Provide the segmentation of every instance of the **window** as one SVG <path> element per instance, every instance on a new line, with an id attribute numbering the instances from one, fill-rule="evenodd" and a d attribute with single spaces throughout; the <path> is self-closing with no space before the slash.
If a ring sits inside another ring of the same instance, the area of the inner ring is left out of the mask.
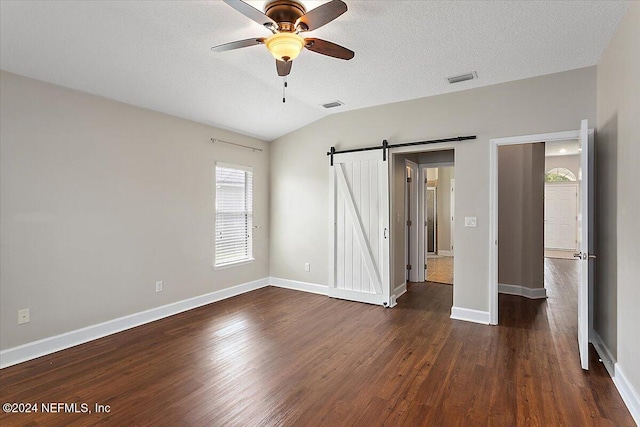
<path id="1" fill-rule="evenodd" d="M 561 167 L 557 167 L 549 170 L 545 175 L 545 182 L 576 182 L 576 177 L 574 173 L 569 170 Z"/>
<path id="2" fill-rule="evenodd" d="M 223 267 L 253 260 L 252 253 L 252 211 L 253 169 L 250 167 L 234 165 L 216 162 L 216 209 L 215 232 L 215 258 L 214 267 Z"/>

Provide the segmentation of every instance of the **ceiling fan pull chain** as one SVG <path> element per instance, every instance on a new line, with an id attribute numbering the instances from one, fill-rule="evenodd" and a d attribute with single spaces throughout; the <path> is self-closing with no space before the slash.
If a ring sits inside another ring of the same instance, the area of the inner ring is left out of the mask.
<path id="1" fill-rule="evenodd" d="M 283 88 L 283 103 L 286 103 L 286 88 L 288 87 L 287 78 L 285 75 L 283 78 L 284 83 Z"/>

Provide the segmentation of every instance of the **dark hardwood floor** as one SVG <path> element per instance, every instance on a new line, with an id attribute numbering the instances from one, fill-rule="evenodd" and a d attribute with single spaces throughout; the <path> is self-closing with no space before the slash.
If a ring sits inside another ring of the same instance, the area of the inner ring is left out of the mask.
<path id="1" fill-rule="evenodd" d="M 453 287 L 430 283 L 412 284 L 393 310 L 294 291 L 269 287 L 171 317 L 0 371 L 0 402 L 70 402 L 110 405 L 110 413 L 70 413 L 0 414 L 0 425 L 63 425 L 226 426 L 372 426 L 376 425 L 507 426 L 589 426 L 630 426 L 634 423 L 595 352 L 591 354 L 591 371 L 580 370 L 576 338 L 575 287 L 566 283 L 572 261 L 556 260 L 548 267 L 554 279 L 548 300 L 532 300 L 506 295 L 500 296 L 500 326 L 484 326 L 449 319 Z"/>

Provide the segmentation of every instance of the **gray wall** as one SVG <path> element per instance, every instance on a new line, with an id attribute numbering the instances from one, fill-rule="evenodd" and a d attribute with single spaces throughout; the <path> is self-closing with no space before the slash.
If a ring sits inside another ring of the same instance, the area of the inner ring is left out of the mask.
<path id="1" fill-rule="evenodd" d="M 441 150 L 443 151 L 424 152 L 418 154 L 418 160 L 420 164 L 427 165 L 431 164 L 452 163 L 454 162 L 454 150 Z"/>
<path id="2" fill-rule="evenodd" d="M 544 143 L 499 146 L 498 155 L 498 216 L 499 220 L 498 225 L 499 242 L 498 249 L 498 280 L 500 284 L 518 285 L 530 288 L 544 288 L 544 178 L 545 166 Z"/>
<path id="3" fill-rule="evenodd" d="M 2 243 L 0 262 L 0 348 L 4 349 L 268 276 L 269 196 L 268 143 L 229 132 L 8 73 L 2 72 L 0 76 L 1 103 L 0 108 L 0 210 Z M 252 265 L 213 271 L 215 166 L 216 160 L 254 166 L 254 224 L 260 227 L 255 233 L 254 253 L 256 260 Z M 211 137 L 261 147 L 267 152 L 257 153 L 210 142 Z M 17 311 L 23 308 L 31 308 L 31 323 L 17 326 Z M 164 292 L 155 293 L 155 283 L 164 280 Z"/>
<path id="4" fill-rule="evenodd" d="M 272 176 L 270 262 L 272 276 L 326 285 L 328 281 L 329 227 L 328 214 L 329 194 L 327 149 L 333 145 L 339 149 L 375 145 L 387 138 L 391 143 L 476 134 L 479 139 L 429 148 L 455 148 L 456 176 L 455 277 L 454 306 L 489 311 L 489 252 L 489 140 L 493 138 L 579 129 L 581 119 L 587 118 L 595 123 L 596 109 L 596 67 L 582 69 L 442 95 L 331 115 L 274 141 L 271 148 L 271 170 Z M 391 212 L 392 221 L 403 217 L 403 205 L 395 200 Z M 463 228 L 464 216 L 476 216 L 478 227 Z M 404 234 L 393 229 L 391 238 L 404 240 Z M 304 272 L 304 262 L 312 262 L 311 272 Z M 396 287 L 402 277 L 394 274 Z M 394 195 L 403 190 L 395 184 Z M 404 268 L 395 264 L 393 269 Z"/>
<path id="5" fill-rule="evenodd" d="M 638 81 L 640 74 L 640 3 L 633 2 L 597 67 L 597 111 L 598 115 L 596 145 L 596 195 L 597 199 L 596 228 L 596 247 L 598 259 L 596 265 L 595 328 L 615 357 L 636 392 L 640 392 L 640 334 L 637 329 L 640 322 L 640 243 L 640 227 L 637 220 L 637 214 L 640 210 L 640 171 L 638 164 L 640 149 L 638 122 L 640 115 L 640 85 Z"/>

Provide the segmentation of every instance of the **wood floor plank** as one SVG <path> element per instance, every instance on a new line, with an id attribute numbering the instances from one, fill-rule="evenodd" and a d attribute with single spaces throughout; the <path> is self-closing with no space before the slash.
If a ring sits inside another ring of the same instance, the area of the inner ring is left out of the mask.
<path id="1" fill-rule="evenodd" d="M 580 368 L 577 343 L 575 265 L 573 260 L 546 260 L 547 300 L 529 300 L 518 296 L 499 295 L 500 326 L 486 326 L 449 319 L 453 287 L 434 283 L 409 284 L 407 294 L 391 309 L 271 287 L 244 294 L 5 369 L 0 371 L 0 402 L 84 402 L 110 405 L 110 413 L 70 413 L 0 414 L 0 425 L 17 426 L 115 425 L 192 426 L 430 426 L 435 425 L 458 426 L 564 425 L 633 426 L 633 420 L 592 348 L 588 373 Z"/>

